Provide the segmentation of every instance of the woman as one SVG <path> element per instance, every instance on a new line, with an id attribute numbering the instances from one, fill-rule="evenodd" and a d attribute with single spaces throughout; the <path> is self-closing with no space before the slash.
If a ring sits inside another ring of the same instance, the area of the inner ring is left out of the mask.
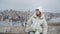
<path id="1" fill-rule="evenodd" d="M 33 32 L 30 34 L 47 34 L 47 23 L 44 16 L 39 9 L 36 9 L 36 11 L 32 17 L 27 21 L 26 32 Z"/>

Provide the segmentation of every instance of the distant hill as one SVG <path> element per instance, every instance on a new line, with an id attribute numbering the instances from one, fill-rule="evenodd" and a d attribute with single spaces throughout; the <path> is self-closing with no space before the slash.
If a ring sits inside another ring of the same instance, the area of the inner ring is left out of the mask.
<path id="1" fill-rule="evenodd" d="M 11 20 L 12 19 L 16 21 L 16 20 L 19 21 L 17 20 L 22 21 L 26 21 L 34 14 L 34 10 L 33 12 L 31 11 L 22 11 L 10 10 L 11 11 L 5 10 L 6 11 L 1 11 L 0 14 L 0 20 L 3 16 L 5 20 L 6 16 L 9 16 Z M 47 21 L 49 21 L 54 18 L 60 18 L 60 13 L 56 13 L 48 12 L 43 12 Z M 20 18 L 23 18 L 19 20 L 18 16 L 20 16 Z M 2 17 L 1 18 L 1 16 L 2 16 Z"/>

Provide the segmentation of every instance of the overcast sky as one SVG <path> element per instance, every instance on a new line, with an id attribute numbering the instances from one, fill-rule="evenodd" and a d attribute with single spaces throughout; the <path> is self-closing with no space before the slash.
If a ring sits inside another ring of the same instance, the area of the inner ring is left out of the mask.
<path id="1" fill-rule="evenodd" d="M 33 10 L 38 7 L 41 6 L 42 6 L 44 10 L 50 11 L 53 12 L 51 11 L 55 11 L 59 12 L 60 10 L 60 0 L 0 0 L 0 10 L 10 9 L 19 10 Z"/>

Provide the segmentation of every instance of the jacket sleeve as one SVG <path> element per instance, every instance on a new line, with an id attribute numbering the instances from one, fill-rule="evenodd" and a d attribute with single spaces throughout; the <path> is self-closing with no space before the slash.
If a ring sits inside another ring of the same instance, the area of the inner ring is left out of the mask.
<path id="1" fill-rule="evenodd" d="M 30 26 L 32 23 L 32 18 L 30 18 L 27 22 L 27 26 Z"/>
<path id="2" fill-rule="evenodd" d="M 43 34 L 47 34 L 48 26 L 46 21 L 44 17 L 43 24 Z"/>
<path id="3" fill-rule="evenodd" d="M 27 21 L 26 28 L 25 30 L 27 31 L 25 32 L 29 32 L 31 23 L 32 22 L 32 18 L 31 18 Z"/>

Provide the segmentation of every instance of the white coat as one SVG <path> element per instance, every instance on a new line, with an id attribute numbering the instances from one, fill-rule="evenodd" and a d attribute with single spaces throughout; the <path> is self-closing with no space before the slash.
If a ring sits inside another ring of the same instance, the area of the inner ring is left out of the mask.
<path id="1" fill-rule="evenodd" d="M 35 34 L 41 34 L 39 33 L 47 34 L 47 30 L 48 26 L 47 28 L 47 23 L 45 19 L 44 15 L 43 13 L 41 17 L 36 16 L 35 13 L 34 14 L 27 22 L 26 32 L 33 31 L 35 31 Z"/>

